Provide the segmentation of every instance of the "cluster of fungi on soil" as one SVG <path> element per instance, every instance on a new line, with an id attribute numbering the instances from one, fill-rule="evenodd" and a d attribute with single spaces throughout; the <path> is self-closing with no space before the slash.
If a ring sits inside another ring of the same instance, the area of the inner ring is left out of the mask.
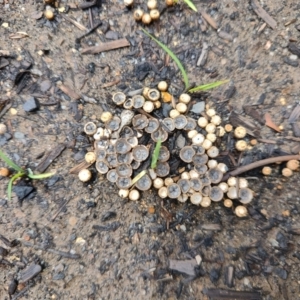
<path id="1" fill-rule="evenodd" d="M 87 153 L 86 158 L 87 163 L 95 163 L 96 170 L 101 174 L 106 175 L 107 180 L 117 185 L 121 197 L 137 201 L 140 197 L 140 192 L 150 190 L 153 186 L 157 191 L 160 198 L 171 198 L 183 202 L 190 200 L 193 204 L 208 207 L 213 202 L 218 202 L 224 200 L 224 205 L 228 207 L 233 206 L 233 200 L 237 200 L 236 214 L 240 216 L 247 216 L 247 210 L 244 205 L 249 203 L 253 198 L 253 191 L 249 189 L 247 179 L 231 177 L 225 182 L 222 181 L 224 175 L 228 170 L 227 164 L 216 160 L 220 152 L 219 148 L 215 144 L 232 128 L 229 124 L 224 128 L 221 124 L 222 120 L 215 110 L 207 106 L 201 117 L 193 118 L 193 114 L 189 112 L 191 98 L 190 94 L 181 94 L 177 102 L 167 90 L 168 86 L 166 82 L 160 82 L 157 89 L 145 87 L 141 93 L 130 98 L 120 91 L 111 96 L 114 104 L 124 108 L 118 116 L 106 111 L 100 116 L 101 124 L 98 128 L 94 122 L 85 123 L 84 132 L 94 139 L 94 152 Z M 247 149 L 247 143 L 242 139 L 247 135 L 244 127 L 236 127 L 233 135 L 238 139 L 235 146 L 237 150 L 242 151 Z M 157 111 L 162 109 L 162 105 L 165 101 L 171 103 L 173 108 L 168 112 L 169 117 L 158 117 Z M 88 181 L 90 176 L 83 176 L 89 170 L 83 170 L 78 174 L 82 181 Z M 156 154 L 157 160 L 153 166 L 151 162 Z M 171 140 L 176 142 L 171 147 Z M 155 154 L 155 150 L 160 151 Z M 161 146 L 157 147 L 158 142 Z"/>

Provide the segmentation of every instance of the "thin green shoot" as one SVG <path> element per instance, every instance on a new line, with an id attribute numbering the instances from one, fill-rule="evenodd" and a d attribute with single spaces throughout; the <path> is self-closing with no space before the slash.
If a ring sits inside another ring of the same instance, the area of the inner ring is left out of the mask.
<path id="1" fill-rule="evenodd" d="M 0 158 L 10 167 L 14 169 L 17 173 L 13 175 L 9 181 L 8 186 L 7 192 L 9 201 L 11 198 L 12 190 L 12 186 L 14 181 L 21 177 L 27 177 L 31 179 L 42 179 L 50 177 L 54 175 L 54 173 L 34 174 L 33 173 L 30 169 L 25 170 L 16 164 L 9 158 L 0 150 Z"/>
<path id="2" fill-rule="evenodd" d="M 157 164 L 157 160 L 158 160 L 161 147 L 162 142 L 161 139 L 162 138 L 159 138 L 156 144 L 155 148 L 153 152 L 151 163 L 151 168 L 154 169 L 156 168 Z"/>
<path id="3" fill-rule="evenodd" d="M 196 7 L 192 1 L 190 0 L 183 0 L 193 11 L 197 12 L 198 11 Z"/>
<path id="4" fill-rule="evenodd" d="M 174 61 L 176 63 L 182 74 L 185 85 L 185 89 L 189 87 L 189 82 L 187 74 L 182 64 L 175 54 L 165 45 L 154 37 L 148 32 L 145 29 L 141 28 L 143 32 L 147 35 L 159 45 Z"/>
<path id="5" fill-rule="evenodd" d="M 223 84 L 228 82 L 230 80 L 221 80 L 223 81 L 218 81 L 211 83 L 198 86 L 193 88 L 188 91 L 188 92 L 193 93 L 193 92 L 206 91 L 210 89 L 215 88 Z"/>

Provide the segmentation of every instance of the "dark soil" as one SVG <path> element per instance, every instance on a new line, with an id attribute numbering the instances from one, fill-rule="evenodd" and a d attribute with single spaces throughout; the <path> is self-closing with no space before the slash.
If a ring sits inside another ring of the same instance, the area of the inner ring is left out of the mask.
<path id="1" fill-rule="evenodd" d="M 11 202 L 7 200 L 7 178 L 0 178 L 0 299 L 9 299 L 9 290 L 13 299 L 208 299 L 212 289 L 252 292 L 253 297 L 243 293 L 225 298 L 212 296 L 211 299 L 300 299 L 300 222 L 299 171 L 289 178 L 281 176 L 282 165 L 274 165 L 272 176 L 263 177 L 259 168 L 246 174 L 256 195 L 248 207 L 249 217 L 242 219 L 237 218 L 231 209 L 225 208 L 222 203 L 214 203 L 206 209 L 170 200 L 161 201 L 155 192 L 143 193 L 142 199 L 136 203 L 121 199 L 115 186 L 97 174 L 92 166 L 93 178 L 88 184 L 81 183 L 69 170 L 82 161 L 86 152 L 92 149 L 91 140 L 82 132 L 86 121 L 97 121 L 103 110 L 115 111 L 111 101 L 112 93 L 118 91 L 132 91 L 145 86 L 153 86 L 163 79 L 171 83 L 173 91 L 177 95 L 185 89 L 181 75 L 176 66 L 156 44 L 144 35 L 132 17 L 132 12 L 124 7 L 122 1 L 108 2 L 85 10 L 71 8 L 65 13 L 55 12 L 55 20 L 49 21 L 39 14 L 45 9 L 42 1 L 2 0 L 0 22 L 1 50 L 9 51 L 8 55 L 0 54 L 0 86 L 1 122 L 7 125 L 8 133 L 0 138 L 1 149 L 19 165 L 48 172 L 55 171 L 56 175 L 48 179 L 31 182 L 24 180 L 16 184 Z M 240 163 L 245 164 L 270 156 L 299 153 L 299 119 L 288 120 L 300 100 L 299 51 L 300 35 L 299 26 L 300 6 L 298 1 L 260 1 L 261 6 L 278 22 L 275 29 L 270 28 L 253 10 L 252 1 L 195 1 L 196 5 L 217 22 L 220 33 L 207 24 L 205 29 L 200 12 L 196 13 L 183 4 L 163 10 L 164 3 L 158 4 L 163 13 L 160 20 L 146 28 L 174 51 L 188 72 L 190 81 L 198 85 L 228 78 L 229 83 L 209 92 L 204 99 L 222 115 L 224 123 L 240 123 L 239 116 L 243 116 L 253 125 L 253 134 L 260 142 L 245 154 Z M 130 46 L 93 55 L 82 55 L 82 50 L 100 43 L 127 37 Z M 64 18 L 62 14 L 90 29 L 89 14 L 93 16 L 94 25 L 101 21 L 102 25 L 85 37 L 77 39 L 84 33 Z M 284 127 L 280 133 L 264 125 L 264 114 L 269 112 L 274 123 Z M 56 157 L 45 171 L 40 162 L 53 150 L 57 150 Z M 207 56 L 199 67 L 197 63 L 205 43 L 209 46 Z M 33 275 L 24 275 L 23 271 L 34 264 Z M 22 38 L 14 38 L 19 31 L 29 35 Z M 73 94 L 59 88 L 62 82 Z M 202 262 L 197 264 L 195 258 L 201 256 Z M 61 6 L 66 6 L 67 1 L 61 1 Z M 233 267 L 233 280 L 229 275 Z"/>

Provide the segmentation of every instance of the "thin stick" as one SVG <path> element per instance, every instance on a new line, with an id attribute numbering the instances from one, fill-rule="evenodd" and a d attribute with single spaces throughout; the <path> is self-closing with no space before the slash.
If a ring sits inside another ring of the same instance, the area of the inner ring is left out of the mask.
<path id="1" fill-rule="evenodd" d="M 264 166 L 270 164 L 274 163 L 287 161 L 292 160 L 300 160 L 300 155 L 288 155 L 284 156 L 274 157 L 258 161 L 255 162 L 244 166 L 239 167 L 236 169 L 232 171 L 226 173 L 223 178 L 222 181 L 226 181 L 229 177 L 238 175 L 246 172 L 253 169 Z"/>

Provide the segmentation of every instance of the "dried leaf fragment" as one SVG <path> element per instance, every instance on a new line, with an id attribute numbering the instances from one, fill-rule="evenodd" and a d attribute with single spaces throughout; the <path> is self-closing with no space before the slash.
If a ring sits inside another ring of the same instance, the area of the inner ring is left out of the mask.
<path id="1" fill-rule="evenodd" d="M 25 32 L 15 32 L 17 33 L 13 33 L 9 35 L 9 38 L 14 39 L 19 39 L 27 37 L 29 37 L 29 35 Z"/>
<path id="2" fill-rule="evenodd" d="M 272 121 L 272 118 L 270 114 L 268 113 L 266 113 L 265 116 L 265 121 L 266 121 L 265 125 L 273 129 L 278 132 L 281 132 L 280 128 Z"/>

